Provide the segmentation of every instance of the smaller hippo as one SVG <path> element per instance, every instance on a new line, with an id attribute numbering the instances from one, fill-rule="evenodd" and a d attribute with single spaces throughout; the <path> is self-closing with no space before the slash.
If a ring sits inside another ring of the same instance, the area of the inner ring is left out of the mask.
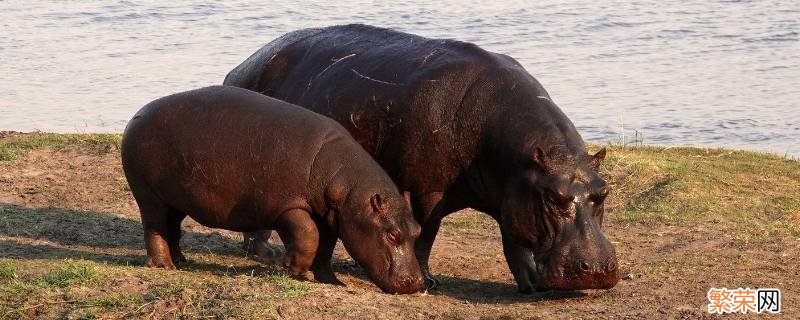
<path id="1" fill-rule="evenodd" d="M 179 246 L 181 221 L 188 215 L 202 225 L 236 231 L 276 229 L 287 247 L 283 266 L 294 276 L 302 276 L 310 269 L 319 282 L 341 284 L 332 271 L 331 260 L 337 238 L 341 238 L 346 250 L 366 271 L 371 280 L 386 293 L 412 293 L 422 290 L 423 280 L 413 248 L 420 231 L 408 204 L 389 177 L 364 149 L 337 122 L 297 106 L 241 88 L 214 86 L 172 95 L 151 102 L 138 111 L 125 130 L 121 149 L 123 169 L 141 213 L 149 266 L 174 269 L 174 262 L 185 261 Z"/>

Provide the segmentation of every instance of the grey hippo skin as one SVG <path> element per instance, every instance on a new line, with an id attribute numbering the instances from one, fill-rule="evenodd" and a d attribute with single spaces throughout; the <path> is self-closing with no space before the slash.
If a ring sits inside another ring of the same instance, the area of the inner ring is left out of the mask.
<path id="1" fill-rule="evenodd" d="M 227 75 L 223 84 L 245 88 L 296 104 L 332 118 L 341 123 L 390 175 L 401 191 L 410 197 L 415 217 L 423 229 L 414 247 L 429 286 L 437 284 L 428 269 L 429 254 L 441 221 L 448 214 L 469 207 L 490 214 L 500 225 L 505 256 L 521 292 L 551 289 L 565 290 L 614 287 L 618 280 L 615 250 L 601 230 L 604 200 L 609 192 L 609 186 L 597 171 L 606 150 L 590 156 L 572 123 L 552 100 L 544 88 L 515 60 L 507 56 L 486 51 L 472 44 L 451 40 L 430 39 L 386 29 L 362 25 L 345 25 L 291 32 L 265 45 Z"/>
<path id="2" fill-rule="evenodd" d="M 346 250 L 367 272 L 371 280 L 387 293 L 410 293 L 420 291 L 424 282 L 412 247 L 421 229 L 412 216 L 410 208 L 390 178 L 338 123 L 308 110 L 240 88 L 216 86 L 171 95 L 146 104 L 129 122 L 124 134 L 121 153 L 124 172 L 141 212 L 149 266 L 171 269 L 184 258 L 179 247 L 181 221 L 188 215 L 205 226 L 243 232 L 274 228 L 286 243 L 287 253 L 283 264 L 291 274 L 301 278 L 310 269 L 318 281 L 339 284 L 331 268 L 331 257 L 337 238 L 341 238 Z"/>

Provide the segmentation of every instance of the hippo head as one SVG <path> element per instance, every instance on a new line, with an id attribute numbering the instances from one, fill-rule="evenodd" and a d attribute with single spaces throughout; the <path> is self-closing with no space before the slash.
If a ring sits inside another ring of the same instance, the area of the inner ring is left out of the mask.
<path id="1" fill-rule="evenodd" d="M 576 157 L 561 148 L 553 148 L 548 153 L 537 147 L 529 157 L 521 175 L 514 175 L 521 178 L 509 182 L 502 205 L 503 227 L 520 246 L 531 248 L 536 269 L 531 272 L 538 290 L 552 289 L 557 290 L 605 289 L 615 286 L 618 281 L 617 262 L 614 248 L 601 231 L 604 209 L 604 201 L 609 191 L 608 185 L 597 171 L 606 153 L 604 148 L 594 155 L 582 154 Z"/>
<path id="2" fill-rule="evenodd" d="M 422 290 L 424 281 L 414 251 L 414 244 L 420 233 L 420 226 L 413 217 L 409 205 L 398 192 L 389 190 L 382 192 L 351 192 L 345 201 L 343 210 L 347 214 L 338 214 L 338 233 L 347 251 L 366 271 L 370 279 L 385 292 L 396 294 L 414 293 Z M 358 197 L 363 194 L 368 197 Z"/>

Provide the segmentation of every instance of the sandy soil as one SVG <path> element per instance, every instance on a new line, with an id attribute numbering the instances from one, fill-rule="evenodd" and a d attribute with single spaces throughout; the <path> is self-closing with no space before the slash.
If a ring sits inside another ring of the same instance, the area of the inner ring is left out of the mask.
<path id="1" fill-rule="evenodd" d="M 302 319 L 317 317 L 329 318 L 494 319 L 536 319 L 559 318 L 609 319 L 673 318 L 688 319 L 708 318 L 706 292 L 711 287 L 775 287 L 783 289 L 783 318 L 799 318 L 800 239 L 780 239 L 756 246 L 743 246 L 711 225 L 651 225 L 606 223 L 606 232 L 618 252 L 623 280 L 613 290 L 563 293 L 553 292 L 519 296 L 504 260 L 496 224 L 483 214 L 467 210 L 447 218 L 443 231 L 439 234 L 431 260 L 432 269 L 443 281 L 441 288 L 425 293 L 403 296 L 382 295 L 364 276 L 339 245 L 335 269 L 346 288 L 312 283 L 308 292 L 298 297 L 277 300 L 272 317 Z M 0 222 L 0 256 L 25 261 L 57 261 L 67 259 L 83 259 L 105 264 L 140 267 L 145 258 L 137 208 L 127 188 L 116 147 L 69 147 L 59 150 L 33 150 L 22 159 L 0 163 L 0 206 L 18 214 L 17 218 L 7 215 Z M 236 233 L 205 228 L 187 218 L 183 245 L 191 263 L 177 272 L 184 278 L 208 273 L 233 277 L 230 287 L 216 288 L 214 304 L 237 306 L 253 299 L 245 278 L 249 270 L 260 270 L 270 266 L 245 258 L 239 244 L 241 237 Z M 142 296 L 155 287 L 145 279 L 126 276 L 124 272 L 113 276 L 113 285 L 100 289 L 87 289 L 92 295 L 99 291 Z M 158 300 L 135 311 L 98 313 L 99 317 L 171 318 L 175 314 L 167 312 L 175 302 Z M 70 310 L 79 307 L 63 305 L 58 316 L 71 317 Z M 43 315 L 30 311 L 27 316 L 38 317 Z M 70 293 L 80 298 L 80 288 Z M 248 318 L 246 312 L 232 317 Z M 752 318 L 769 316 L 748 314 Z"/>

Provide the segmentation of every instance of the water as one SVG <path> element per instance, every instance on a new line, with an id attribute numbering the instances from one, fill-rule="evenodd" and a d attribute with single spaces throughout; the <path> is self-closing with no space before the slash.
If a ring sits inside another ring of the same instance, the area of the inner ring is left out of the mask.
<path id="1" fill-rule="evenodd" d="M 365 0 L 348 1 L 346 6 L 331 5 L 324 1 L 227 1 L 223 4 L 207 4 L 202 1 L 147 1 L 112 2 L 0 1 L 0 130 L 75 132 L 120 132 L 134 112 L 151 100 L 174 92 L 221 83 L 227 72 L 271 39 L 296 29 L 358 22 L 394 28 L 430 37 L 448 37 L 473 42 L 489 50 L 512 55 L 540 80 L 577 126 L 585 139 L 596 142 L 619 141 L 623 132 L 629 137 L 640 131 L 645 144 L 672 145 L 708 145 L 750 149 L 800 156 L 800 1 L 666 1 L 647 3 L 618 2 L 544 1 L 522 5 L 517 1 L 487 4 L 459 1 L 426 4 L 414 1 L 377 3 Z"/>

